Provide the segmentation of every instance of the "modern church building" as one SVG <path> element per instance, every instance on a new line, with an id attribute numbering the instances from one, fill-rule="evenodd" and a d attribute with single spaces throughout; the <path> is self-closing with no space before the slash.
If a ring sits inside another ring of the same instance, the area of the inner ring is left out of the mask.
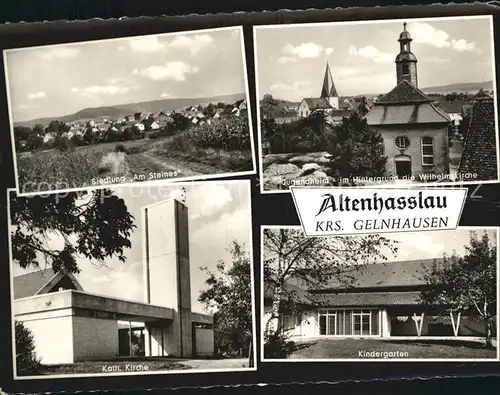
<path id="1" fill-rule="evenodd" d="M 422 276 L 426 268 L 433 264 L 433 259 L 369 264 L 360 270 L 350 271 L 346 275 L 352 279 L 348 287 L 334 279 L 323 286 L 309 289 L 290 282 L 286 285 L 282 298 L 278 325 L 288 336 L 302 338 L 332 337 L 349 338 L 388 338 L 402 336 L 412 337 L 425 336 L 484 336 L 486 324 L 482 321 L 445 311 L 433 311 L 425 307 L 421 299 L 421 291 L 427 286 Z M 269 319 L 274 293 L 274 285 L 269 283 L 264 286 L 264 329 Z"/>
<path id="2" fill-rule="evenodd" d="M 48 269 L 18 276 L 13 279 L 13 302 L 14 318 L 32 331 L 37 354 L 43 364 L 64 364 L 87 360 L 111 360 L 115 358 L 133 356 L 133 344 L 137 343 L 142 355 L 146 357 L 171 356 L 181 357 L 214 356 L 213 316 L 191 312 L 188 209 L 183 203 L 175 199 L 169 199 L 143 208 L 143 250 L 144 302 L 120 299 L 88 293 L 83 290 L 76 277 L 70 273 L 56 273 Z M 123 293 L 126 297 L 127 284 L 123 284 Z"/>

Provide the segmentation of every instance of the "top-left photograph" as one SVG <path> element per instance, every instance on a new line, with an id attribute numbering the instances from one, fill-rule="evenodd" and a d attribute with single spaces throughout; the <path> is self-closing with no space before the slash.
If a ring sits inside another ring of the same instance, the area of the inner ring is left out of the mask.
<path id="1" fill-rule="evenodd" d="M 138 182 L 160 182 L 203 179 L 225 176 L 238 176 L 256 173 L 242 27 L 221 28 L 111 39 L 3 50 L 3 55 L 10 120 L 10 126 L 17 190 L 19 195 L 62 192 L 83 188 L 101 188 L 108 185 L 120 185 Z"/>

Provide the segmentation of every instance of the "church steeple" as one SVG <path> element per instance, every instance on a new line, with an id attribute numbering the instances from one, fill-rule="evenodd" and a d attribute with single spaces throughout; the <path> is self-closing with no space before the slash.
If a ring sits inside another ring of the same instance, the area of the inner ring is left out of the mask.
<path id="1" fill-rule="evenodd" d="M 408 81 L 413 85 L 418 88 L 417 67 L 417 59 L 415 55 L 411 52 L 411 45 L 412 39 L 409 32 L 407 30 L 407 25 L 406 21 L 403 25 L 403 31 L 401 32 L 398 40 L 400 44 L 400 51 L 395 60 L 396 65 L 397 83 L 398 84 L 404 80 Z"/>
<path id="2" fill-rule="evenodd" d="M 330 68 L 328 61 L 326 67 L 320 98 L 326 99 L 332 107 L 332 108 L 337 109 L 339 108 L 339 100 L 337 91 L 335 86 Z"/>

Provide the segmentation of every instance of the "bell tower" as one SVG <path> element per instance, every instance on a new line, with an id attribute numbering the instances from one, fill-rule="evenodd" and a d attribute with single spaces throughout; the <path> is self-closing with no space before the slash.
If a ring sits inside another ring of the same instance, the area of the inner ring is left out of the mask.
<path id="1" fill-rule="evenodd" d="M 408 81 L 414 86 L 418 89 L 417 66 L 417 59 L 415 55 L 411 52 L 411 45 L 412 39 L 409 32 L 407 30 L 407 25 L 406 21 L 403 25 L 403 31 L 401 32 L 398 40 L 400 44 L 400 51 L 395 60 L 396 66 L 397 84 L 401 83 L 404 80 Z"/>
<path id="2" fill-rule="evenodd" d="M 320 98 L 326 99 L 332 108 L 336 110 L 339 109 L 339 99 L 337 91 L 335 86 L 330 68 L 329 63 L 327 62 Z"/>

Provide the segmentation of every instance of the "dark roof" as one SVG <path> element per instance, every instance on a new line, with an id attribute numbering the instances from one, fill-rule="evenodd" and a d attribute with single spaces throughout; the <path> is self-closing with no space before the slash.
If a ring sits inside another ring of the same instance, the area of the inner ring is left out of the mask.
<path id="1" fill-rule="evenodd" d="M 412 84 L 406 80 L 402 80 L 400 83 L 389 92 L 377 100 L 376 105 L 386 104 L 394 104 L 423 103 L 429 103 L 433 100 L 430 98 Z"/>
<path id="2" fill-rule="evenodd" d="M 321 98 L 334 97 L 338 96 L 338 95 L 333 79 L 330 68 L 328 63 L 327 62 L 324 78 L 323 84 L 320 96 Z"/>
<path id="3" fill-rule="evenodd" d="M 13 283 L 14 299 L 24 298 L 34 296 L 40 293 L 50 292 L 50 285 L 55 285 L 66 276 L 70 279 L 76 289 L 82 290 L 81 286 L 73 275 L 69 273 L 65 274 L 61 273 L 55 274 L 52 268 L 46 268 L 48 269 L 39 270 L 29 273 L 13 277 Z"/>
<path id="4" fill-rule="evenodd" d="M 495 127 L 495 113 L 494 100 L 490 97 L 478 99 L 475 103 L 472 109 L 469 127 L 464 144 L 462 156 L 459 168 L 459 174 L 470 173 L 477 173 L 479 181 L 494 180 L 498 179 L 496 140 L 497 139 Z"/>
<path id="5" fill-rule="evenodd" d="M 331 115 L 333 117 L 350 117 L 355 110 L 356 109 L 349 108 L 351 109 L 346 109 L 330 110 L 329 115 Z"/>
<path id="6" fill-rule="evenodd" d="M 432 259 L 401 261 L 370 264 L 365 266 L 361 269 L 356 271 L 350 272 L 349 275 L 354 277 L 354 281 L 351 285 L 357 289 L 362 288 L 392 287 L 411 286 L 417 286 L 427 284 L 421 277 L 425 267 L 429 267 L 435 261 Z M 338 289 L 342 284 L 336 279 L 332 279 L 321 289 Z"/>
<path id="7" fill-rule="evenodd" d="M 438 123 L 446 124 L 450 122 L 450 118 L 445 112 L 429 102 L 425 103 L 425 102 L 413 104 L 391 105 L 379 105 L 378 101 L 370 110 L 366 116 L 367 123 L 371 125 L 390 125 L 413 124 Z"/>
<path id="8" fill-rule="evenodd" d="M 422 304 L 420 292 L 379 292 L 375 293 L 371 292 L 364 292 L 362 293 L 346 293 L 319 295 L 314 295 L 313 297 L 315 306 L 336 307 L 351 307 L 374 306 L 406 306 Z"/>
<path id="9" fill-rule="evenodd" d="M 326 98 L 306 98 L 302 99 L 305 100 L 310 110 L 319 109 L 330 109 L 331 105 L 330 104 Z"/>
<path id="10" fill-rule="evenodd" d="M 366 301 L 365 305 L 375 304 L 375 300 L 381 303 L 406 304 L 417 304 L 416 296 L 420 292 L 416 289 L 426 285 L 423 274 L 435 261 L 438 265 L 443 259 L 425 259 L 421 260 L 401 261 L 370 264 L 363 267 L 358 270 L 346 269 L 351 271 L 345 274 L 352 279 L 348 288 L 334 277 L 327 283 L 317 287 L 310 287 L 306 289 L 299 284 L 293 284 L 291 280 L 286 286 L 285 295 L 294 293 L 294 300 L 307 305 L 320 305 L 324 303 L 336 303 L 345 306 L 361 305 L 361 301 Z M 266 284 L 264 294 L 267 299 L 272 298 L 274 287 L 270 284 Z M 403 288 L 410 289 L 410 292 L 399 292 Z"/>
<path id="11" fill-rule="evenodd" d="M 449 102 L 445 101 L 441 101 L 438 105 L 439 108 L 448 114 L 462 114 L 463 112 L 463 108 L 464 102 L 462 101 L 455 101 Z"/>

